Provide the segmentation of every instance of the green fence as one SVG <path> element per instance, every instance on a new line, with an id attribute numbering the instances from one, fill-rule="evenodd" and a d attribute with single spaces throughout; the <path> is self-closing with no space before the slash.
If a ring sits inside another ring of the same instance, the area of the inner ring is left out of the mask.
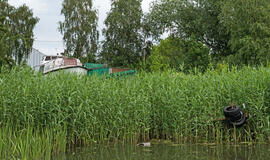
<path id="1" fill-rule="evenodd" d="M 97 68 L 95 69 L 89 69 L 88 72 L 88 76 L 91 76 L 95 74 L 99 76 L 106 75 L 110 74 L 109 73 L 109 68 Z"/>
<path id="2" fill-rule="evenodd" d="M 133 75 L 137 72 L 134 70 L 130 70 L 121 72 L 112 73 L 106 76 L 106 78 L 113 78 L 111 77 L 118 78 L 123 78 L 127 77 L 131 75 Z"/>
<path id="3" fill-rule="evenodd" d="M 102 64 L 88 63 L 87 62 L 84 66 L 85 68 L 90 69 L 99 68 L 103 68 L 107 66 L 103 64 Z"/>
<path id="4" fill-rule="evenodd" d="M 132 75 L 133 75 L 137 72 L 134 70 L 130 70 L 119 72 L 114 73 L 110 73 L 110 68 L 106 67 L 107 66 L 103 64 L 87 63 L 83 66 L 88 69 L 88 76 L 91 76 L 96 74 L 98 76 L 106 76 L 106 78 L 110 78 L 115 77 L 115 78 L 126 77 Z"/>

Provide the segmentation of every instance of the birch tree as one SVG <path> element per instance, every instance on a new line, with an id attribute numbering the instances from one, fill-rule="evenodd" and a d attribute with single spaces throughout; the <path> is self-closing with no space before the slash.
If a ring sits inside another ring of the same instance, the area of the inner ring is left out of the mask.
<path id="1" fill-rule="evenodd" d="M 143 14 L 142 10 L 141 5 L 142 0 L 111 0 L 111 8 L 105 21 L 105 30 L 104 28 L 103 33 L 105 40 L 103 43 L 102 57 L 105 63 L 110 64 L 114 66 L 122 66 L 135 65 L 140 59 L 142 52 L 143 39 L 141 29 L 142 31 L 142 18 Z"/>
<path id="2" fill-rule="evenodd" d="M 34 40 L 34 35 L 33 30 L 36 24 L 38 23 L 39 19 L 33 15 L 33 12 L 25 5 L 19 6 L 21 7 L 16 8 L 8 4 L 8 1 L 4 0 L 1 0 L 0 3 L 0 49 L 1 55 L 0 59 L 1 63 L 8 63 L 12 62 L 14 57 L 16 64 L 20 65 L 28 56 L 31 53 Z"/>
<path id="3" fill-rule="evenodd" d="M 59 23 L 59 30 L 63 36 L 65 46 L 65 50 L 69 55 L 74 57 L 79 58 L 87 57 L 87 61 L 94 61 L 95 59 L 98 48 L 99 33 L 97 29 L 97 24 L 98 20 L 97 11 L 93 6 L 92 0 L 64 0 L 62 4 L 62 8 L 61 13 L 65 17 L 64 21 Z"/>

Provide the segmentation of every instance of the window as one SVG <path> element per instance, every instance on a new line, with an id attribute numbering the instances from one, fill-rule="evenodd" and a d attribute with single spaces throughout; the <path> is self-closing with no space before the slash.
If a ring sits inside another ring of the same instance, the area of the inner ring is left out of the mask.
<path id="1" fill-rule="evenodd" d="M 47 61 L 51 60 L 51 57 L 49 56 L 48 55 L 45 59 L 45 61 Z"/>

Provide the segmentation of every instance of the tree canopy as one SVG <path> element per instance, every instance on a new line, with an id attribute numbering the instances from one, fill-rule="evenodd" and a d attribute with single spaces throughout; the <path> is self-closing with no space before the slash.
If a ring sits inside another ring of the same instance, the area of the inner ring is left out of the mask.
<path id="1" fill-rule="evenodd" d="M 235 65 L 243 65 L 252 64 L 250 65 L 266 64 L 269 60 L 270 56 L 269 51 L 269 45 L 270 16 L 269 0 L 191 0 L 156 0 L 151 7 L 151 11 L 147 16 L 149 21 L 153 27 L 151 32 L 157 39 L 165 32 L 183 39 L 190 39 L 191 35 L 194 35 L 195 39 L 207 46 L 210 50 L 210 54 L 216 59 L 220 61 L 224 60 Z"/>
<path id="2" fill-rule="evenodd" d="M 159 45 L 154 46 L 150 56 L 148 59 L 148 66 L 151 71 L 163 71 L 168 69 L 172 69 L 172 68 L 178 71 L 188 72 L 194 68 L 196 68 L 200 70 L 201 71 L 205 71 L 208 66 L 210 60 L 209 57 L 209 49 L 201 43 L 195 40 L 193 35 L 190 40 L 184 40 L 177 37 L 171 36 L 166 39 L 161 41 Z"/>
<path id="3" fill-rule="evenodd" d="M 229 40 L 230 35 L 226 31 L 224 26 L 219 21 L 218 17 L 221 12 L 221 0 L 195 0 L 191 1 L 187 0 L 158 0 L 154 2 L 151 8 L 150 14 L 147 15 L 148 18 L 153 27 L 151 32 L 157 39 L 165 32 L 179 37 L 185 39 L 189 39 L 193 35 L 199 41 L 207 46 L 212 49 L 213 53 L 217 54 L 226 55 L 230 54 L 230 50 L 227 45 Z"/>
<path id="4" fill-rule="evenodd" d="M 253 65 L 266 64 L 270 59 L 270 5 L 268 0 L 227 0 L 222 3 L 222 12 L 219 16 L 221 23 L 225 26 L 227 33 L 230 33 L 229 45 L 234 55 L 229 57 L 233 64 L 238 65 L 236 64 Z"/>
<path id="5" fill-rule="evenodd" d="M 111 9 L 106 18 L 105 23 L 106 28 L 102 31 L 105 38 L 103 42 L 101 55 L 104 62 L 114 66 L 124 66 L 133 65 L 139 62 L 142 51 L 143 40 L 142 37 L 142 18 L 143 14 L 141 6 L 141 0 L 111 0 Z"/>
<path id="6" fill-rule="evenodd" d="M 32 47 L 34 39 L 34 35 L 33 30 L 39 19 L 33 16 L 33 12 L 25 5 L 19 6 L 21 7 L 16 8 L 8 4 L 8 1 L 4 0 L 0 0 L 0 33 L 1 31 L 0 38 L 0 65 L 5 63 L 10 65 L 13 61 L 15 59 L 16 64 L 22 64 L 23 60 L 25 60 L 28 56 L 32 50 Z"/>
<path id="7" fill-rule="evenodd" d="M 97 25 L 98 19 L 97 14 L 97 10 L 93 8 L 92 0 L 64 0 L 62 4 L 63 7 L 61 11 L 65 18 L 64 21 L 59 23 L 59 30 L 63 35 L 63 39 L 66 47 L 65 52 L 74 57 L 79 58 L 87 57 L 87 61 L 94 61 L 95 59 L 98 48 L 98 43 L 99 33 L 97 29 Z"/>
<path id="8" fill-rule="evenodd" d="M 63 38 L 65 45 L 65 52 L 70 56 L 82 59 L 89 62 L 94 62 L 98 60 L 111 66 L 141 66 L 141 61 L 147 59 L 143 66 L 147 65 L 152 70 L 163 70 L 166 68 L 173 68 L 188 71 L 195 67 L 205 70 L 209 62 L 214 63 L 224 62 L 234 65 L 268 65 L 270 60 L 270 5 L 267 0 L 155 0 L 152 4 L 149 13 L 144 14 L 142 10 L 142 0 L 111 0 L 111 8 L 107 15 L 105 22 L 105 27 L 102 32 L 104 37 L 103 42 L 99 44 L 98 20 L 97 11 L 93 6 L 93 0 L 63 0 L 61 13 L 65 18 L 63 22 L 59 22 L 59 31 L 63 34 Z M 4 63 L 11 64 L 13 59 L 15 59 L 14 63 L 21 64 L 31 51 L 34 39 L 33 30 L 39 18 L 34 17 L 32 11 L 25 5 L 16 8 L 8 4 L 8 0 L 0 0 L 0 66 Z M 163 35 L 167 33 L 168 37 L 162 40 Z"/>

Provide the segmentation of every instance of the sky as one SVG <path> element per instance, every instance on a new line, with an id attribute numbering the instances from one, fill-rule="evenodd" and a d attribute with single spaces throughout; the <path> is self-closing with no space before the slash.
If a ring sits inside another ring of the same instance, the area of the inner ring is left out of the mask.
<path id="1" fill-rule="evenodd" d="M 56 53 L 61 53 L 64 49 L 63 41 L 62 40 L 62 36 L 58 30 L 58 22 L 64 20 L 64 16 L 60 14 L 62 6 L 62 0 L 9 0 L 9 4 L 10 4 L 16 7 L 26 4 L 29 8 L 33 10 L 34 16 L 40 19 L 34 30 L 34 35 L 35 39 L 33 47 L 34 48 L 47 55 L 56 55 Z M 107 13 L 110 9 L 110 0 L 93 0 L 94 8 L 98 9 L 99 23 L 98 23 L 100 32 L 104 27 L 103 23 L 106 17 Z M 142 4 L 142 8 L 144 12 L 148 12 L 149 10 L 150 3 L 155 0 L 143 0 Z M 102 39 L 102 35 L 101 36 Z"/>

